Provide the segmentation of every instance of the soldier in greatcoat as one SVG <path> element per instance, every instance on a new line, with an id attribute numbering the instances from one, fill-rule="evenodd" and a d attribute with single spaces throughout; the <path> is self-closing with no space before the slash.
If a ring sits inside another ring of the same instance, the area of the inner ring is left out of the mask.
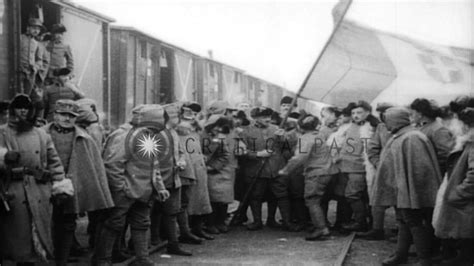
<path id="1" fill-rule="evenodd" d="M 388 103 L 379 103 L 375 110 L 379 112 L 379 116 L 382 123 L 379 123 L 376 129 L 374 134 L 367 144 L 367 151 L 368 159 L 376 170 L 380 161 L 380 156 L 383 149 L 390 138 L 393 135 L 388 131 L 384 122 L 384 114 L 387 109 L 394 106 Z M 372 229 L 367 232 L 361 232 L 356 235 L 360 237 L 369 240 L 381 240 L 385 239 L 384 228 L 385 211 L 389 206 L 372 206 L 371 210 L 373 219 Z M 384 182 L 381 180 L 374 181 L 372 185 L 368 187 L 369 195 L 373 188 L 376 182 Z"/>
<path id="2" fill-rule="evenodd" d="M 381 154 L 375 180 L 380 180 L 385 185 L 375 185 L 372 194 L 372 206 L 397 206 L 398 238 L 396 252 L 382 263 L 384 265 L 395 265 L 406 263 L 408 252 L 412 239 L 416 249 L 421 265 L 431 265 L 431 228 L 430 223 L 437 192 L 441 181 L 441 177 L 435 151 L 431 143 L 425 135 L 410 125 L 410 111 L 402 107 L 391 107 L 385 113 L 385 123 L 387 128 L 393 135 L 386 145 Z"/>
<path id="3" fill-rule="evenodd" d="M 71 196 L 74 192 L 71 181 L 65 178 L 64 170 L 51 138 L 44 130 L 34 127 L 34 114 L 33 105 L 28 96 L 22 94 L 15 97 L 10 105 L 8 124 L 0 126 L 0 198 L 1 202 L 0 225 L 0 259 L 12 260 L 25 265 L 32 265 L 37 260 L 51 258 L 53 254 L 53 245 L 51 237 L 51 227 L 52 207 L 50 201 L 52 196 L 63 194 Z"/>
<path id="4" fill-rule="evenodd" d="M 159 155 L 160 165 L 160 171 L 163 177 L 163 181 L 165 186 L 170 193 L 169 199 L 164 202 L 155 202 L 151 214 L 152 223 L 151 228 L 151 238 L 152 244 L 158 244 L 160 235 L 160 228 L 164 228 L 168 237 L 167 253 L 176 255 L 187 256 L 191 256 L 192 253 L 183 250 L 179 244 L 179 240 L 177 222 L 177 217 L 181 210 L 181 188 L 182 184 L 179 172 L 185 170 L 186 165 L 184 147 L 180 144 L 180 140 L 176 128 L 179 123 L 179 115 L 180 109 L 177 103 L 173 103 L 164 106 L 165 112 L 165 128 L 162 132 L 163 137 L 167 139 L 169 146 L 166 153 Z"/>
<path id="5" fill-rule="evenodd" d="M 92 138 L 82 128 L 75 126 L 75 122 L 79 108 L 75 102 L 71 100 L 58 100 L 56 103 L 54 122 L 45 126 L 45 131 L 51 135 L 54 144 L 62 163 L 67 176 L 72 182 L 75 188 L 74 196 L 69 200 L 56 203 L 53 209 L 53 230 L 55 250 L 55 259 L 57 265 L 66 265 L 73 242 L 74 238 L 74 232 L 76 228 L 76 218 L 79 213 L 91 212 L 106 209 L 113 207 L 113 202 L 108 183 L 101 155 L 101 151 Z"/>
<path id="6" fill-rule="evenodd" d="M 207 231 L 213 234 L 226 233 L 228 229 L 225 223 L 227 215 L 227 205 L 233 202 L 234 198 L 235 162 L 231 161 L 235 159 L 231 153 L 230 143 L 228 137 L 232 128 L 232 121 L 223 115 L 213 114 L 208 119 L 205 124 L 205 133 L 203 136 L 203 152 L 205 156 L 207 170 L 209 194 L 212 208 L 212 212 L 208 219 Z"/>
<path id="7" fill-rule="evenodd" d="M 111 265 L 111 259 L 114 243 L 124 230 L 126 223 L 130 224 L 132 241 L 134 248 L 136 259 L 131 265 L 156 265 L 149 258 L 147 232 L 150 228 L 150 215 L 151 203 L 154 197 L 161 201 L 167 200 L 169 193 L 166 189 L 159 170 L 158 154 L 160 150 L 159 135 L 165 124 L 164 109 L 159 105 L 139 105 L 132 110 L 132 121 L 122 125 L 109 136 L 104 147 L 103 157 L 107 176 L 115 207 L 109 211 L 99 230 L 92 260 L 92 265 Z"/>
<path id="8" fill-rule="evenodd" d="M 203 239 L 212 240 L 215 238 L 203 231 L 204 218 L 212 212 L 209 196 L 207 171 L 201 144 L 201 129 L 196 120 L 196 114 L 201 111 L 201 107 L 198 103 L 189 102 L 184 104 L 181 109 L 181 120 L 177 128 L 177 131 L 180 137 L 180 141 L 183 145 L 185 152 L 189 155 L 189 159 L 195 178 L 195 184 L 190 187 L 188 196 L 189 198 L 187 209 L 189 215 L 191 231 L 195 235 Z"/>
<path id="9" fill-rule="evenodd" d="M 457 111 L 459 119 L 463 124 L 462 129 L 462 134 L 459 138 L 453 151 L 448 158 L 447 165 L 447 180 L 442 181 L 445 187 L 442 195 L 438 194 L 433 222 L 436 236 L 443 239 L 456 241 L 457 251 L 454 252 L 454 258 L 443 261 L 442 265 L 474 265 L 474 256 L 472 251 L 474 250 L 474 138 L 474 105 L 461 110 Z M 474 98 L 471 98 L 473 104 Z M 440 188 L 440 191 L 444 189 Z"/>
<path id="10" fill-rule="evenodd" d="M 412 112 L 411 117 L 412 122 L 415 123 L 417 128 L 427 136 L 434 146 L 437 156 L 441 172 L 443 176 L 446 171 L 446 163 L 448 156 L 454 147 L 455 141 L 454 135 L 437 119 L 441 114 L 440 108 L 433 102 L 422 98 L 418 98 L 411 103 L 410 108 Z"/>

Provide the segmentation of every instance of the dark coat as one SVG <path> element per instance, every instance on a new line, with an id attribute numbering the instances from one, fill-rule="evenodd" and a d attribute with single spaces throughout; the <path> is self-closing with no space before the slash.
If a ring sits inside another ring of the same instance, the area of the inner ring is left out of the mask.
<path id="1" fill-rule="evenodd" d="M 453 152 L 448 159 L 448 177 L 447 184 L 444 196 L 437 203 L 436 207 L 439 211 L 437 219 L 433 220 L 433 224 L 436 236 L 443 238 L 453 238 L 457 239 L 464 238 L 474 238 L 474 136 L 465 143 L 461 150 Z"/>
<path id="2" fill-rule="evenodd" d="M 41 183 L 36 181 L 34 176 L 29 174 L 25 174 L 23 180 L 11 180 L 8 192 L 15 197 L 10 203 L 12 211 L 10 214 L 0 217 L 0 257 L 17 261 L 33 261 L 38 258 L 38 250 L 33 244 L 33 239 L 39 240 L 43 249 L 47 255 L 53 255 L 53 246 L 51 236 L 51 229 L 52 207 L 50 203 L 51 193 L 51 182 Z M 26 132 L 18 133 L 14 127 L 4 125 L 0 127 L 0 168 L 2 171 L 0 181 L 5 175 L 4 156 L 7 150 L 15 150 L 20 152 L 21 156 L 20 161 L 16 167 L 21 166 L 26 167 L 31 170 L 38 169 L 45 169 L 49 171 L 53 181 L 61 181 L 64 177 L 64 170 L 51 138 L 44 130 L 36 128 Z M 37 231 L 37 234 L 32 234 L 32 227 L 33 223 Z"/>
<path id="3" fill-rule="evenodd" d="M 211 202 L 232 203 L 234 199 L 235 167 L 231 161 L 231 156 L 230 152 L 232 149 L 230 146 L 229 140 L 227 135 L 221 137 L 223 138 L 214 138 L 204 135 L 203 138 L 211 141 L 203 150 L 206 160 L 208 179 L 209 198 Z"/>
<path id="4" fill-rule="evenodd" d="M 367 152 L 368 158 L 371 164 L 372 164 L 376 169 L 378 165 L 380 160 L 380 156 L 383 148 L 391 137 L 391 133 L 387 130 L 386 125 L 383 123 L 379 123 L 376 129 L 374 134 L 367 144 Z"/>
<path id="5" fill-rule="evenodd" d="M 380 163 L 375 177 L 371 195 L 371 205 L 376 206 L 396 206 L 400 208 L 417 209 L 427 207 L 434 207 L 437 192 L 441 182 L 441 177 L 434 149 L 426 136 L 411 126 L 406 126 L 393 135 L 384 148 L 380 158 Z"/>
<path id="6" fill-rule="evenodd" d="M 280 136 L 275 135 L 275 133 L 278 129 L 278 127 L 274 125 L 270 125 L 266 128 L 260 128 L 255 123 L 248 126 L 242 133 L 242 139 L 247 147 L 247 154 L 241 157 L 242 169 L 246 178 L 254 178 L 265 159 L 266 163 L 259 177 L 262 178 L 273 178 L 277 176 L 280 169 L 285 165 L 286 161 L 282 154 L 288 149 L 292 150 L 291 147 L 282 146 L 284 143 Z M 257 157 L 257 152 L 267 149 L 269 151 L 274 151 L 272 155 L 266 159 Z"/>
<path id="7" fill-rule="evenodd" d="M 72 201 L 65 206 L 65 213 L 79 213 L 92 211 L 110 208 L 114 206 L 108 183 L 104 165 L 100 151 L 93 139 L 82 129 L 76 126 L 71 155 L 67 171 L 67 175 L 72 181 L 75 191 L 74 196 Z M 44 129 L 48 134 L 52 130 L 52 124 L 47 124 Z"/>
<path id="8" fill-rule="evenodd" d="M 435 119 L 435 121 L 426 124 L 420 127 L 420 131 L 424 133 L 432 143 L 436 153 L 440 170 L 443 175 L 446 171 L 446 163 L 449 155 L 453 149 L 455 144 L 455 139 L 452 133 L 439 121 Z"/>

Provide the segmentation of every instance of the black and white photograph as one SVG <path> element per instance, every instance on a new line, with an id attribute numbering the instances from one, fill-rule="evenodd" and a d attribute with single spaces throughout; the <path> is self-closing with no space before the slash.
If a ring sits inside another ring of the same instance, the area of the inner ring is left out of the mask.
<path id="1" fill-rule="evenodd" d="M 271 265 L 367 266 L 372 265 L 474 266 L 474 0 L 43 0 L 0 0 L 0 266 L 36 266 Z"/>

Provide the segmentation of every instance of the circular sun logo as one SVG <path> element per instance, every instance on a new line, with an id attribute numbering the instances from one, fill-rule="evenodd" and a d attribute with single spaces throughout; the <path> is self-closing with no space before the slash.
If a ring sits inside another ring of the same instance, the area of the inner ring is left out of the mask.
<path id="1" fill-rule="evenodd" d="M 161 146 L 161 140 L 155 137 L 157 136 L 150 134 L 144 134 L 138 138 L 137 143 L 138 152 L 144 157 L 152 158 L 157 156 L 159 152 Z"/>

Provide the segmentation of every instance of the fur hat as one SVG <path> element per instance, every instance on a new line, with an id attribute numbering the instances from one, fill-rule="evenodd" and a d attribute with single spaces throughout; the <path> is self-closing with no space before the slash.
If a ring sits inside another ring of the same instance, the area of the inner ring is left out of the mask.
<path id="1" fill-rule="evenodd" d="M 255 109 L 254 117 L 270 116 L 271 117 L 274 112 L 271 108 L 263 107 L 256 107 Z"/>
<path id="2" fill-rule="evenodd" d="M 14 98 L 10 104 L 9 108 L 12 110 L 12 109 L 25 108 L 30 110 L 33 109 L 33 104 L 30 98 L 30 97 L 25 94 L 17 94 Z"/>
<path id="3" fill-rule="evenodd" d="M 301 129 L 309 131 L 314 130 L 315 130 L 318 125 L 319 125 L 320 121 L 316 116 L 310 115 L 305 115 L 307 116 L 303 116 L 299 119 L 298 120 L 298 125 Z"/>
<path id="4" fill-rule="evenodd" d="M 280 105 L 285 104 L 291 104 L 293 100 L 293 98 L 289 96 L 286 96 L 282 97 L 282 98 L 280 102 Z M 295 107 L 297 106 L 295 103 Z"/>

